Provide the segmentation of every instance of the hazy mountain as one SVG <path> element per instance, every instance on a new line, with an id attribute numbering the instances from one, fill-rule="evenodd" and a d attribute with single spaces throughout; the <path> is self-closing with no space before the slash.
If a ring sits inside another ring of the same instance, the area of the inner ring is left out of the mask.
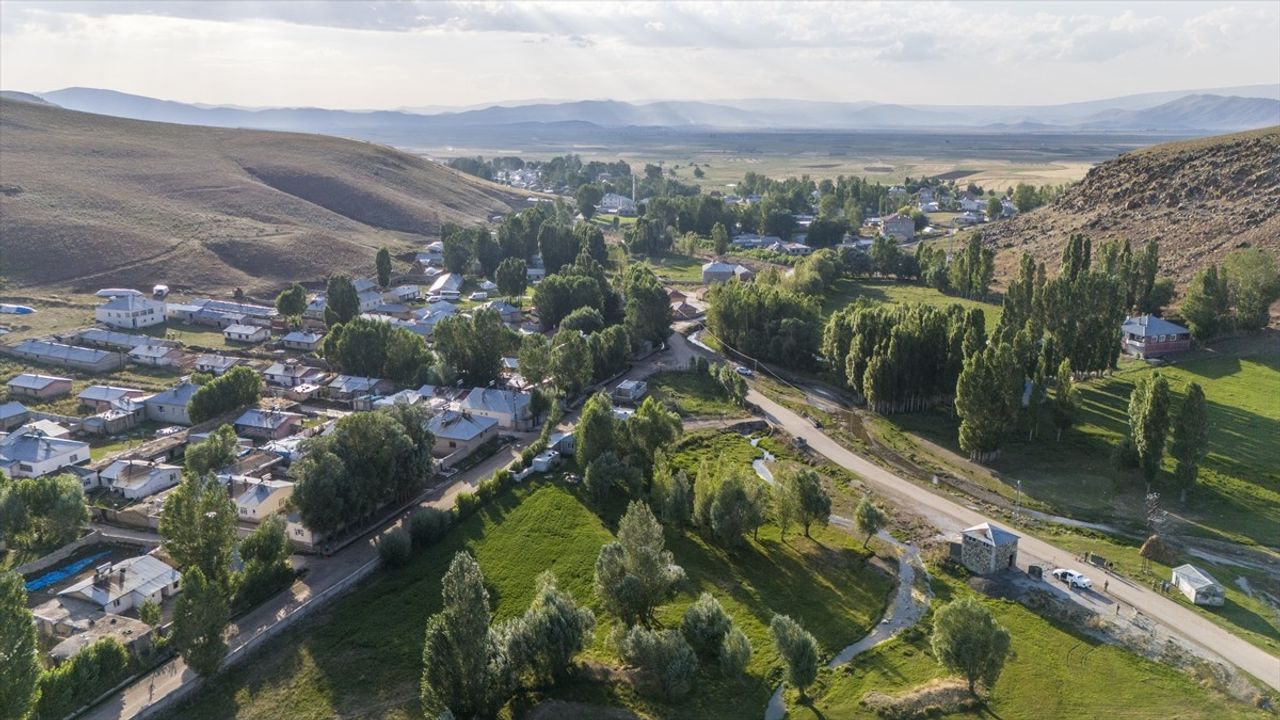
<path id="1" fill-rule="evenodd" d="M 0 90 L 0 99 L 10 100 L 29 103 L 48 105 L 54 104 L 36 95 L 24 92 Z"/>
<path id="2" fill-rule="evenodd" d="M 1084 127 L 1109 129 L 1182 128 L 1227 131 L 1280 125 L 1280 100 L 1261 98 L 1231 97 L 1204 94 L 1186 96 L 1151 108 L 1123 111 L 1104 111 L 1093 116 L 1082 123 Z"/>

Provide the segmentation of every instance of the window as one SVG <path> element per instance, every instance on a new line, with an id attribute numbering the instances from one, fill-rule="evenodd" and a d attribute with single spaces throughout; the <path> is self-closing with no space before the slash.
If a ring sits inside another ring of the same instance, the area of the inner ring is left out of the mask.
<path id="1" fill-rule="evenodd" d="M 113 601 L 113 606 L 117 606 L 117 608 L 120 604 L 120 600 L 118 599 L 117 599 Z"/>
<path id="2" fill-rule="evenodd" d="M 304 535 L 303 531 L 301 528 L 297 528 L 294 532 L 296 536 L 301 537 Z"/>

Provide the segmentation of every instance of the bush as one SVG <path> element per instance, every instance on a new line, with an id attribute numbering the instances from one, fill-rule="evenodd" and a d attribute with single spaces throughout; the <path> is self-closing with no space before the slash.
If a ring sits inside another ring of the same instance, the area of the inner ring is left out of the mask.
<path id="1" fill-rule="evenodd" d="M 684 614 L 681 625 L 681 631 L 692 646 L 701 654 L 711 656 L 717 653 L 726 635 L 733 626 L 732 620 L 711 593 L 704 592 L 695 603 L 690 606 Z"/>
<path id="2" fill-rule="evenodd" d="M 412 513 L 408 520 L 408 529 L 413 542 L 420 546 L 426 546 L 443 536 L 450 526 L 453 519 L 452 512 L 432 507 L 424 507 Z"/>
<path id="3" fill-rule="evenodd" d="M 1139 467 L 1140 459 L 1136 447 L 1130 438 L 1126 437 L 1114 447 L 1111 458 L 1114 466 L 1118 469 L 1123 470 L 1132 470 Z"/>
<path id="4" fill-rule="evenodd" d="M 642 626 L 633 626 L 621 641 L 621 653 L 624 661 L 643 670 L 651 679 L 655 687 L 667 701 L 678 700 L 690 691 L 698 663 L 696 654 L 680 633 L 674 630 L 654 631 Z"/>
<path id="5" fill-rule="evenodd" d="M 752 656 L 752 649 L 749 640 L 743 631 L 736 627 L 732 627 L 724 636 L 720 646 L 719 653 L 720 667 L 723 674 L 730 678 L 738 678 L 744 674 Z"/>
<path id="6" fill-rule="evenodd" d="M 64 718 L 83 705 L 97 697 L 120 682 L 131 673 L 133 666 L 132 659 L 127 649 L 115 639 L 105 638 L 87 646 L 61 665 L 41 674 L 39 682 L 41 694 L 33 717 L 44 719 Z"/>
<path id="7" fill-rule="evenodd" d="M 455 508 L 458 519 L 464 519 L 472 515 L 478 510 L 482 503 L 481 499 L 474 493 L 463 492 L 457 495 Z"/>
<path id="8" fill-rule="evenodd" d="M 394 567 L 402 566 L 408 562 L 412 554 L 412 540 L 408 531 L 400 527 L 396 527 L 383 534 L 377 542 L 377 548 L 380 556 L 387 565 Z"/>

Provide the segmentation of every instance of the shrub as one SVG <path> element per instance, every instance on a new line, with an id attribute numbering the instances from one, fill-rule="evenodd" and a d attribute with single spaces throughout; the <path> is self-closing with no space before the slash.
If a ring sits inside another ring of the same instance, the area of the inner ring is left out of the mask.
<path id="1" fill-rule="evenodd" d="M 704 592 L 695 603 L 690 606 L 684 614 L 681 625 L 681 630 L 688 641 L 702 655 L 715 655 L 719 649 L 726 635 L 732 627 L 732 620 L 711 593 Z"/>
<path id="2" fill-rule="evenodd" d="M 478 510 L 482 503 L 481 499 L 474 493 L 463 492 L 457 495 L 455 508 L 458 519 L 464 519 L 468 517 Z"/>
<path id="3" fill-rule="evenodd" d="M 648 674 L 655 687 L 667 701 L 677 700 L 689 692 L 692 686 L 692 679 L 698 665 L 696 653 L 680 633 L 674 630 L 655 631 L 641 626 L 633 626 L 621 642 L 622 658 L 629 664 L 640 668 Z"/>
<path id="4" fill-rule="evenodd" d="M 380 556 L 385 563 L 393 567 L 398 567 L 407 563 L 412 555 L 412 540 L 408 531 L 400 527 L 396 527 L 383 534 L 377 542 L 377 548 Z"/>
<path id="5" fill-rule="evenodd" d="M 752 656 L 752 650 L 749 639 L 742 630 L 736 627 L 731 627 L 722 640 L 719 651 L 719 658 L 721 671 L 726 677 L 737 678 L 744 674 Z"/>
<path id="6" fill-rule="evenodd" d="M 414 543 L 420 546 L 425 546 L 435 541 L 445 534 L 452 522 L 453 517 L 452 512 L 433 507 L 424 507 L 412 513 L 408 520 L 408 529 Z"/>
<path id="7" fill-rule="evenodd" d="M 1139 466 L 1140 460 L 1138 452 L 1136 447 L 1131 439 L 1126 437 L 1119 442 L 1113 449 L 1111 457 L 1113 464 L 1117 469 L 1124 470 L 1130 470 L 1135 469 Z"/>
<path id="8" fill-rule="evenodd" d="M 123 680 L 132 671 L 132 659 L 127 649 L 114 638 L 104 638 L 89 645 L 57 667 L 42 673 L 39 683 L 41 694 L 36 707 L 35 718 L 63 718 Z"/>

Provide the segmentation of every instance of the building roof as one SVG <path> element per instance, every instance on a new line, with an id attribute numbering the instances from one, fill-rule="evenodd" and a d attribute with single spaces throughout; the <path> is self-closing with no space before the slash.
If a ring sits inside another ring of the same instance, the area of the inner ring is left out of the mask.
<path id="1" fill-rule="evenodd" d="M 178 466 L 139 459 L 121 459 L 113 462 L 106 468 L 100 471 L 100 475 L 110 481 L 113 487 L 135 489 L 146 485 L 156 473 L 169 474 L 182 471 Z"/>
<path id="2" fill-rule="evenodd" d="M 719 261 L 711 261 L 702 265 L 702 272 L 705 273 L 709 272 L 718 273 L 732 273 L 734 270 L 734 265 Z"/>
<path id="3" fill-rule="evenodd" d="M 235 496 L 236 505 L 247 507 L 259 507 L 273 496 L 282 492 L 292 490 L 294 483 L 282 480 L 248 478 L 250 477 L 238 477 L 234 479 L 245 483 L 246 487 L 243 492 Z"/>
<path id="4" fill-rule="evenodd" d="M 190 382 L 182 382 L 175 386 L 153 396 L 146 401 L 149 404 L 180 405 L 185 406 L 190 403 L 191 398 L 200 387 Z"/>
<path id="5" fill-rule="evenodd" d="M 270 318 L 278 316 L 278 312 L 275 308 L 271 307 L 231 301 L 202 298 L 190 300 L 189 305 L 200 308 L 204 311 L 216 315 L 231 315 Z"/>
<path id="6" fill-rule="evenodd" d="M 632 379 L 628 379 L 619 383 L 616 389 L 628 392 L 644 390 L 647 386 L 646 382 L 642 380 Z"/>
<path id="7" fill-rule="evenodd" d="M 301 419 L 302 415 L 290 412 L 256 409 L 248 409 L 234 421 L 234 425 L 273 430 L 278 429 L 294 419 Z"/>
<path id="8" fill-rule="evenodd" d="M 6 384 L 11 387 L 32 390 L 41 390 L 56 382 L 71 382 L 70 378 L 29 373 L 22 373 L 10 379 Z"/>
<path id="9" fill-rule="evenodd" d="M 133 395 L 144 394 L 142 390 L 138 389 L 105 385 L 91 385 L 77 395 L 81 401 L 98 402 L 112 402 Z"/>
<path id="10" fill-rule="evenodd" d="M 435 437 L 449 440 L 468 441 L 478 437 L 498 424 L 497 420 L 491 417 L 470 414 L 456 411 L 448 410 L 432 417 L 428 422 L 428 429 Z"/>
<path id="11" fill-rule="evenodd" d="M 160 308 L 162 311 L 165 303 L 152 300 L 140 294 L 116 295 L 98 307 L 97 309 L 117 311 L 135 311 Z"/>
<path id="12" fill-rule="evenodd" d="M 63 590 L 58 595 L 77 595 L 87 597 L 101 605 L 105 606 L 114 600 L 136 592 L 142 595 L 150 595 L 180 580 L 180 573 L 172 567 L 151 555 L 143 555 L 126 559 L 114 564 L 104 580 L 96 577 L 90 577 Z"/>
<path id="13" fill-rule="evenodd" d="M 1222 587 L 1219 583 L 1204 571 L 1190 564 L 1185 564 L 1172 569 L 1172 573 L 1174 577 L 1181 577 L 1187 584 L 1196 589 L 1201 589 L 1213 587 Z"/>
<path id="14" fill-rule="evenodd" d="M 76 337 L 79 341 L 126 348 L 131 348 L 148 344 L 164 344 L 158 338 L 95 327 L 86 329 L 78 333 Z"/>
<path id="15" fill-rule="evenodd" d="M 199 355 L 196 361 L 196 366 L 201 367 L 208 367 L 225 370 L 233 367 L 245 361 L 239 358 L 210 354 Z"/>
<path id="16" fill-rule="evenodd" d="M 261 331 L 266 331 L 267 329 L 259 326 L 240 324 L 233 324 L 224 329 L 224 334 L 230 335 L 235 334 L 251 335 L 256 334 Z"/>
<path id="17" fill-rule="evenodd" d="M 45 360 L 77 363 L 96 364 L 109 355 L 107 351 L 40 340 L 25 340 L 13 348 L 15 353 Z"/>
<path id="18" fill-rule="evenodd" d="M 3 420 L 21 416 L 29 412 L 27 408 L 22 403 L 15 401 L 0 404 L 0 420 Z"/>
<path id="19" fill-rule="evenodd" d="M 1129 316 L 1122 325 L 1122 331 L 1129 334 L 1145 337 L 1164 335 L 1188 334 L 1190 331 L 1186 328 L 1153 315 Z"/>
<path id="20" fill-rule="evenodd" d="M 325 336 L 321 333 L 309 332 L 295 330 L 285 335 L 281 338 L 282 342 L 305 344 L 313 344 L 318 342 Z"/>
<path id="21" fill-rule="evenodd" d="M 174 348 L 162 345 L 141 345 L 134 348 L 128 352 L 130 357 L 139 358 L 162 358 L 179 351 Z"/>
<path id="22" fill-rule="evenodd" d="M 0 442 L 0 458 L 9 462 L 39 463 L 69 453 L 88 448 L 88 444 L 83 442 L 66 438 L 48 436 L 36 429 L 24 426 L 6 436 Z"/>
<path id="23" fill-rule="evenodd" d="M 432 294 L 436 294 L 447 291 L 459 291 L 463 283 L 463 275 L 456 273 L 445 273 L 436 279 L 430 287 L 428 292 Z"/>
<path id="24" fill-rule="evenodd" d="M 343 375 L 338 375 L 327 385 L 331 389 L 342 392 L 365 393 L 372 391 L 382 380 L 377 378 Z"/>
<path id="25" fill-rule="evenodd" d="M 508 390 L 488 388 L 474 388 L 458 403 L 461 409 L 505 414 L 517 417 L 527 411 L 531 402 L 531 398 L 529 394 Z"/>
<path id="26" fill-rule="evenodd" d="M 992 524 L 985 522 L 963 530 L 962 534 L 977 538 L 995 546 L 1001 546 L 1016 543 L 1020 539 L 1017 535 Z"/>

